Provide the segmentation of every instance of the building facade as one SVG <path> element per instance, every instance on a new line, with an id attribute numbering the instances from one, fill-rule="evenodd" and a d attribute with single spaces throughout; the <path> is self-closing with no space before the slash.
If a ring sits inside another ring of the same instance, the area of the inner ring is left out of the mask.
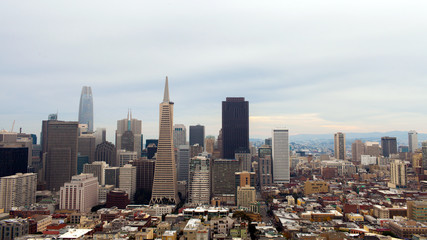
<path id="1" fill-rule="evenodd" d="M 0 178 L 0 209 L 4 209 L 7 213 L 13 207 L 29 206 L 36 202 L 37 175 L 38 174 L 32 173 L 27 173 L 23 174 L 18 172 L 17 174 Z"/>
<path id="2" fill-rule="evenodd" d="M 197 144 L 199 144 L 202 148 L 204 147 L 205 131 L 205 127 L 201 125 L 200 125 L 189 126 L 190 132 L 189 134 L 190 138 L 189 140 L 190 146 Z"/>
<path id="3" fill-rule="evenodd" d="M 236 97 L 227 97 L 225 101 L 222 102 L 222 152 L 224 159 L 233 159 L 235 154 L 236 150 L 241 149 L 245 150 L 249 149 L 249 103 L 244 98 Z"/>
<path id="4" fill-rule="evenodd" d="M 210 200 L 210 170 L 209 159 L 202 156 L 198 156 L 191 159 L 189 167 L 189 179 L 188 183 L 189 187 L 189 202 L 195 204 L 209 204 Z"/>
<path id="5" fill-rule="evenodd" d="M 150 203 L 161 203 L 165 200 L 177 204 L 179 203 L 179 199 L 177 189 L 177 180 L 173 139 L 173 133 L 172 129 L 173 123 L 173 102 L 170 101 L 169 94 L 168 79 L 166 78 L 163 101 L 160 105 L 159 128 L 159 139 L 154 179 L 152 195 Z"/>
<path id="6" fill-rule="evenodd" d="M 174 147 L 177 148 L 181 145 L 185 145 L 187 144 L 186 137 L 186 129 L 185 125 L 181 124 L 175 124 L 173 128 L 173 139 Z"/>
<path id="7" fill-rule="evenodd" d="M 339 132 L 334 134 L 334 150 L 335 158 L 338 159 L 342 160 L 346 160 L 346 149 L 345 134 L 341 132 Z"/>
<path id="8" fill-rule="evenodd" d="M 418 133 L 414 130 L 412 130 L 408 132 L 408 138 L 409 152 L 415 153 L 418 147 Z"/>
<path id="9" fill-rule="evenodd" d="M 272 145 L 272 149 L 273 171 L 273 179 L 274 183 L 290 183 L 290 163 L 289 158 L 290 160 L 289 151 L 289 133 L 288 129 L 273 129 Z"/>
<path id="10" fill-rule="evenodd" d="M 81 174 L 73 176 L 70 182 L 64 184 L 64 186 L 60 188 L 60 209 L 75 210 L 82 212 L 90 212 L 91 208 L 98 204 L 98 179 L 91 174 Z"/>
<path id="11" fill-rule="evenodd" d="M 87 124 L 88 126 L 88 130 L 89 132 L 93 132 L 94 127 L 93 118 L 93 100 L 92 91 L 90 86 L 83 86 L 80 99 L 78 120 L 80 124 Z"/>
<path id="12" fill-rule="evenodd" d="M 396 137 L 389 137 L 385 136 L 387 137 L 382 137 L 381 140 L 382 154 L 384 157 L 388 157 L 392 154 L 396 154 L 397 152 L 397 141 Z"/>

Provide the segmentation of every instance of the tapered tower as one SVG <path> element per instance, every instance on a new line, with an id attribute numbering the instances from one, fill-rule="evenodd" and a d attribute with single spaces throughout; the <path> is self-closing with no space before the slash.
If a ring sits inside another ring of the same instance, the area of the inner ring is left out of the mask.
<path id="1" fill-rule="evenodd" d="M 152 194 L 150 202 L 151 204 L 160 203 L 171 203 L 178 204 L 180 200 L 179 200 L 177 192 L 177 187 L 176 172 L 173 139 L 173 102 L 170 102 L 169 96 L 168 79 L 166 76 L 163 102 L 160 105 L 159 130 L 159 137 L 157 153 L 157 157 L 155 165 L 155 170 Z"/>
<path id="2" fill-rule="evenodd" d="M 79 123 L 82 124 L 88 124 L 88 130 L 89 132 L 93 132 L 93 102 L 92 91 L 90 86 L 83 86 L 80 99 L 79 114 Z"/>

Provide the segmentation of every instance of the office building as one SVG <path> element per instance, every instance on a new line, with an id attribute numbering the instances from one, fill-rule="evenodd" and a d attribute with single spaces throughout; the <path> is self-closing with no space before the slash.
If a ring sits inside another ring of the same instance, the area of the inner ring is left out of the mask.
<path id="1" fill-rule="evenodd" d="M 235 154 L 236 150 L 241 149 L 245 150 L 249 149 L 249 103 L 243 98 L 235 98 L 227 97 L 225 102 L 224 100 L 222 103 L 222 150 L 224 159 L 233 159 Z"/>
<path id="2" fill-rule="evenodd" d="M 192 158 L 196 156 L 197 156 L 203 152 L 203 148 L 202 146 L 198 144 L 193 144 L 195 145 L 190 145 L 190 158 Z"/>
<path id="3" fill-rule="evenodd" d="M 251 204 L 252 203 L 256 201 L 256 191 L 255 187 L 248 186 L 240 187 L 241 186 L 237 187 L 237 205 L 238 207 L 242 207 L 249 208 Z"/>
<path id="4" fill-rule="evenodd" d="M 266 145 L 271 147 L 272 145 L 272 138 L 268 138 L 266 139 L 265 140 L 265 145 Z"/>
<path id="5" fill-rule="evenodd" d="M 169 96 L 168 80 L 166 76 L 163 102 L 160 103 L 159 130 L 159 139 L 155 171 L 152 195 L 150 203 L 162 203 L 164 199 L 178 205 L 179 201 L 177 190 L 176 168 L 174 151 L 173 140 L 173 133 L 172 129 L 173 123 L 173 102 L 170 101 Z"/>
<path id="6" fill-rule="evenodd" d="M 95 161 L 95 146 L 96 148 L 95 141 L 95 136 L 92 135 L 94 134 L 81 134 L 78 138 L 78 152 L 80 156 L 88 156 L 89 162 L 90 163 L 91 163 Z"/>
<path id="7" fill-rule="evenodd" d="M 147 158 L 149 159 L 153 159 L 154 157 L 154 160 L 157 152 L 157 145 L 155 143 L 151 143 L 149 144 L 148 144 L 146 148 L 147 154 Z"/>
<path id="8" fill-rule="evenodd" d="M 146 159 L 142 159 L 140 160 L 135 160 L 131 162 L 132 166 L 136 167 L 136 189 L 138 190 L 142 189 L 143 191 L 151 194 L 152 190 L 155 168 L 155 162 L 154 160 Z"/>
<path id="9" fill-rule="evenodd" d="M 111 191 L 114 190 L 114 186 L 112 185 L 100 185 L 99 188 L 98 198 L 98 202 L 102 204 L 105 203 L 106 203 L 107 198 L 107 194 Z"/>
<path id="10" fill-rule="evenodd" d="M 129 111 L 128 114 L 127 119 L 117 120 L 116 141 L 116 146 L 118 151 L 123 149 L 129 151 L 133 151 L 137 152 L 137 156 L 140 157 L 142 149 L 141 150 L 142 134 L 142 121 L 132 117 L 132 112 Z"/>
<path id="11" fill-rule="evenodd" d="M 90 86 L 83 86 L 80 99 L 79 113 L 79 117 L 78 117 L 80 125 L 81 124 L 87 124 L 88 126 L 88 130 L 89 132 L 93 132 L 94 127 L 93 118 L 93 100 L 92 91 Z"/>
<path id="12" fill-rule="evenodd" d="M 418 147 L 418 133 L 414 130 L 412 130 L 408 132 L 408 138 L 409 152 L 414 153 L 415 153 Z"/>
<path id="13" fill-rule="evenodd" d="M 121 167 L 133 161 L 138 159 L 138 153 L 134 151 L 118 150 L 117 155 L 117 157 L 119 162 L 119 166 Z"/>
<path id="14" fill-rule="evenodd" d="M 77 158 L 77 175 L 81 174 L 82 173 L 83 173 L 84 166 L 85 164 L 89 164 L 89 157 L 87 156 L 82 156 L 78 155 Z"/>
<path id="15" fill-rule="evenodd" d="M 264 186 L 269 186 L 273 184 L 272 167 L 272 162 L 271 155 L 267 155 L 262 158 L 259 158 L 258 163 L 258 169 L 259 183 L 261 188 L 266 187 Z"/>
<path id="16" fill-rule="evenodd" d="M 119 168 L 119 187 L 121 190 L 125 190 L 128 194 L 129 198 L 132 202 L 135 192 L 136 194 L 136 179 L 137 181 L 136 172 L 136 167 L 133 166 L 129 164 L 127 164 L 122 167 Z"/>
<path id="17" fill-rule="evenodd" d="M 188 183 L 189 164 L 190 160 L 190 147 L 187 145 L 180 145 L 178 149 L 177 158 L 178 156 L 178 181 L 187 181 Z"/>
<path id="18" fill-rule="evenodd" d="M 118 186 L 119 188 L 119 182 L 120 168 L 118 167 L 106 167 L 104 171 L 104 181 L 105 185 L 112 185 L 117 188 Z"/>
<path id="19" fill-rule="evenodd" d="M 28 219 L 22 219 L 16 218 L 18 219 L 8 219 L 0 221 L 0 239 L 5 240 L 12 240 L 22 236 L 28 235 L 29 233 L 29 228 L 30 224 Z"/>
<path id="20" fill-rule="evenodd" d="M 273 129 L 272 145 L 272 149 L 273 171 L 273 179 L 274 183 L 290 183 L 290 167 L 289 144 L 289 131 L 286 129 Z"/>
<path id="21" fill-rule="evenodd" d="M 0 131 L 0 148 L 26 148 L 28 149 L 27 154 L 27 162 L 29 167 L 33 167 L 32 161 L 33 139 L 31 134 L 19 133 Z"/>
<path id="22" fill-rule="evenodd" d="M 96 146 L 95 155 L 95 160 L 98 161 L 102 161 L 106 162 L 109 166 L 119 166 L 117 159 L 116 147 L 111 143 L 107 141 L 104 141 Z"/>
<path id="23" fill-rule="evenodd" d="M 105 183 L 105 178 L 104 173 L 105 175 L 105 169 L 109 167 L 108 163 L 96 161 L 90 164 L 85 164 L 83 169 L 83 173 L 89 173 L 93 174 L 94 177 L 97 177 L 99 185 L 104 185 Z"/>
<path id="24" fill-rule="evenodd" d="M 232 159 L 216 159 L 212 161 L 211 180 L 211 195 L 214 197 L 220 197 L 218 198 L 229 196 L 231 198 L 226 200 L 227 204 L 235 205 L 235 190 L 236 192 L 235 183 L 235 173 L 239 171 L 239 161 Z"/>
<path id="25" fill-rule="evenodd" d="M 258 157 L 261 158 L 265 158 L 266 156 L 270 156 L 271 158 L 272 154 L 272 149 L 271 145 L 263 145 L 259 148 L 258 149 Z"/>
<path id="26" fill-rule="evenodd" d="M 422 142 L 422 163 L 421 165 L 423 170 L 427 170 L 427 141 L 423 141 L 425 142 Z"/>
<path id="27" fill-rule="evenodd" d="M 185 125 L 181 124 L 175 124 L 173 128 L 173 139 L 174 147 L 177 148 L 181 145 L 185 145 L 187 144 L 186 137 L 186 129 Z"/>
<path id="28" fill-rule="evenodd" d="M 66 182 L 70 181 L 72 176 L 76 175 L 77 171 L 78 131 L 78 122 L 70 122 L 53 120 L 44 121 L 43 127 L 46 127 L 42 130 L 43 134 L 43 149 L 45 149 L 46 159 L 46 166 L 45 177 L 48 190 L 58 191 Z"/>
<path id="29" fill-rule="evenodd" d="M 356 141 L 352 143 L 352 161 L 355 162 L 360 162 L 361 160 L 361 155 L 364 155 L 365 153 L 365 144 L 360 140 L 354 140 Z"/>
<path id="30" fill-rule="evenodd" d="M 396 154 L 397 152 L 397 142 L 396 137 L 389 137 L 385 136 L 387 137 L 382 137 L 381 140 L 382 154 L 384 157 L 388 157 L 392 154 Z"/>
<path id="31" fill-rule="evenodd" d="M 0 209 L 4 209 L 7 213 L 13 207 L 29 206 L 36 202 L 37 175 L 38 174 L 32 173 L 27 173 L 23 174 L 18 172 L 17 174 L 9 176 L 5 176 L 0 178 Z"/>
<path id="32" fill-rule="evenodd" d="M 335 158 L 341 160 L 346 160 L 346 149 L 345 134 L 341 132 L 339 132 L 334 134 L 334 150 Z M 273 160 L 274 162 L 274 158 L 273 156 Z"/>
<path id="33" fill-rule="evenodd" d="M 249 151 L 250 150 L 237 150 L 235 154 L 235 159 L 239 161 L 239 166 L 240 164 L 239 170 L 241 171 L 245 171 L 250 172 L 252 168 L 252 157 Z"/>
<path id="34" fill-rule="evenodd" d="M 189 169 L 189 179 L 188 183 L 189 195 L 188 193 L 189 199 L 189 203 L 198 204 L 209 204 L 210 200 L 210 172 L 209 159 L 202 156 L 198 156 L 191 159 Z"/>
<path id="35" fill-rule="evenodd" d="M 98 179 L 91 174 L 82 174 L 73 176 L 70 182 L 65 183 L 63 187 L 60 188 L 60 203 L 59 208 L 62 209 L 72 210 L 76 210 L 83 213 L 90 212 L 91 208 L 98 204 Z"/>
<path id="36" fill-rule="evenodd" d="M 381 145 L 377 142 L 365 142 L 365 146 L 366 148 L 365 155 L 368 155 L 378 157 L 381 155 L 380 146 Z"/>
<path id="37" fill-rule="evenodd" d="M 215 136 L 207 136 L 205 139 L 205 151 L 211 154 L 213 154 L 215 149 Z"/>
<path id="38" fill-rule="evenodd" d="M 93 134 L 95 137 L 95 146 L 97 146 L 101 143 L 106 141 L 106 128 L 97 128 L 95 132 Z"/>
<path id="39" fill-rule="evenodd" d="M 427 222 L 427 201 L 407 201 L 407 216 L 409 219 L 421 222 Z"/>
<path id="40" fill-rule="evenodd" d="M 204 147 L 205 131 L 205 127 L 201 125 L 196 125 L 194 126 L 190 126 L 190 134 L 189 132 L 190 138 L 190 146 L 197 144 L 199 144 L 202 148 Z"/>
<path id="41" fill-rule="evenodd" d="M 0 147 L 0 177 L 8 176 L 13 175 L 17 173 L 25 173 L 27 172 L 28 162 L 28 148 L 21 148 L 23 147 L 18 148 L 12 147 L 14 148 L 8 148 Z"/>
<path id="42" fill-rule="evenodd" d="M 390 169 L 391 177 L 389 185 L 389 187 L 396 188 L 405 188 L 407 183 L 407 167 L 404 161 L 398 160 L 393 160 L 390 164 Z"/>

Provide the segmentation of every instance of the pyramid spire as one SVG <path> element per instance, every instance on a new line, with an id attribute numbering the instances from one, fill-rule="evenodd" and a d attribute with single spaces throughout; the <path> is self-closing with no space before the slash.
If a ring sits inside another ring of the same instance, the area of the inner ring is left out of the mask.
<path id="1" fill-rule="evenodd" d="M 163 102 L 170 102 L 169 98 L 169 94 L 168 81 L 168 77 L 166 76 L 165 86 L 164 91 L 164 97 Z"/>

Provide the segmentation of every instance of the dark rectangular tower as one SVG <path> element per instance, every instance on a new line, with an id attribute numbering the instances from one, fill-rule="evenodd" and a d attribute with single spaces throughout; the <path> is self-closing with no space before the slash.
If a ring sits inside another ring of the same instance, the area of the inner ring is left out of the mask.
<path id="1" fill-rule="evenodd" d="M 198 144 L 203 147 L 204 147 L 205 129 L 205 127 L 201 125 L 197 125 L 193 126 L 190 126 L 190 130 L 189 134 L 190 138 L 190 146 L 193 146 L 194 144 Z"/>
<path id="2" fill-rule="evenodd" d="M 387 136 L 381 138 L 381 145 L 384 157 L 388 157 L 392 154 L 396 154 L 397 152 L 397 141 L 396 137 L 387 137 Z"/>
<path id="3" fill-rule="evenodd" d="M 228 159 L 233 159 L 235 154 L 235 150 L 245 150 L 249 149 L 249 103 L 245 99 L 241 97 L 235 98 L 227 97 L 225 101 L 222 102 L 222 138 L 223 154 L 223 158 Z"/>

